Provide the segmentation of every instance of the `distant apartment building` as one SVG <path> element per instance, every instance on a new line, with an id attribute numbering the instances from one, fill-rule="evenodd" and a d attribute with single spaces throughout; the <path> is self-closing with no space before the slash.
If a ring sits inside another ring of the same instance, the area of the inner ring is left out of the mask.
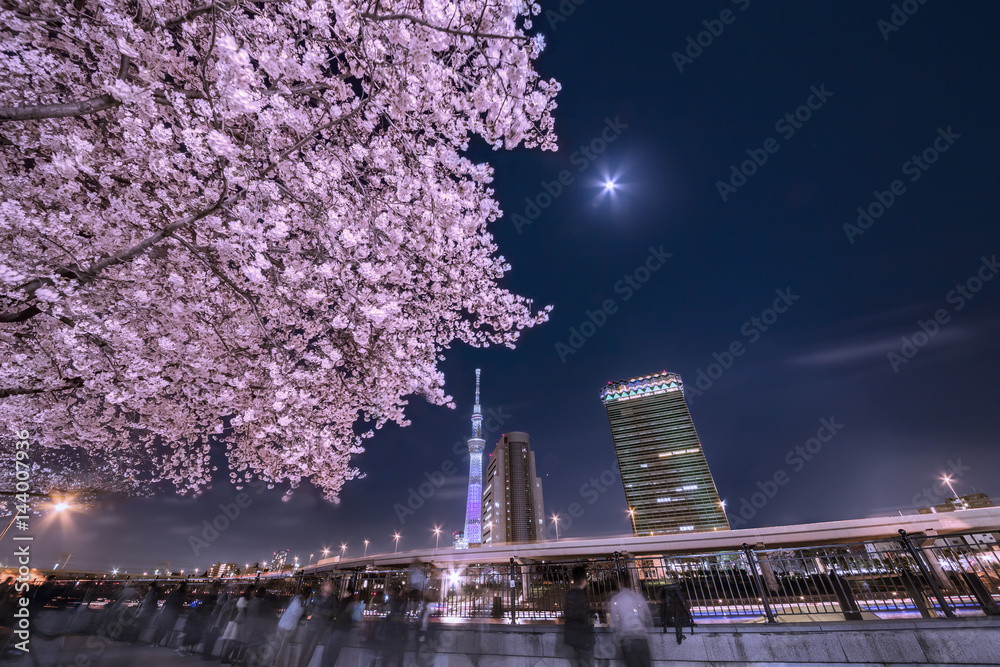
<path id="1" fill-rule="evenodd" d="M 531 450 L 529 434 L 522 432 L 510 432 L 503 435 L 490 455 L 486 467 L 482 496 L 482 545 L 541 541 L 545 538 L 545 519 L 541 480 L 537 475 L 534 454 Z"/>
<path id="2" fill-rule="evenodd" d="M 730 527 L 684 396 L 682 380 L 676 373 L 662 372 L 608 383 L 601 393 L 608 417 L 628 505 L 627 509 L 635 536 L 726 530 Z"/>
<path id="3" fill-rule="evenodd" d="M 234 576 L 239 573 L 240 569 L 238 565 L 234 563 L 223 563 L 219 562 L 212 565 L 207 571 L 206 576 L 210 578 L 222 578 Z"/>
<path id="4" fill-rule="evenodd" d="M 289 552 L 288 548 L 274 552 L 270 563 L 268 569 L 273 572 L 280 572 L 284 570 L 288 559 Z"/>
<path id="5" fill-rule="evenodd" d="M 971 493 L 954 498 L 950 497 L 945 499 L 945 503 L 931 507 L 918 509 L 918 513 L 922 514 L 926 514 L 946 512 L 952 512 L 957 510 L 983 508 L 995 506 L 990 497 L 984 493 Z"/>

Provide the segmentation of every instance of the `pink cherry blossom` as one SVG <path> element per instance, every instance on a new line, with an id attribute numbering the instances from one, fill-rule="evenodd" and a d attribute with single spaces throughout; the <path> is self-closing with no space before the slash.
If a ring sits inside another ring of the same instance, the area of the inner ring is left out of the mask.
<path id="1" fill-rule="evenodd" d="M 183 492 L 197 492 L 211 481 L 211 433 L 218 436 L 237 484 L 255 477 L 293 489 L 308 479 L 334 501 L 345 482 L 362 474 L 351 462 L 373 430 L 391 421 L 405 426 L 407 397 L 416 394 L 437 405 L 452 405 L 437 365 L 443 350 L 457 342 L 472 346 L 513 345 L 524 328 L 546 321 L 548 312 L 498 286 L 508 267 L 486 227 L 500 216 L 489 165 L 472 163 L 465 153 L 474 136 L 494 147 L 556 149 L 552 115 L 559 83 L 541 79 L 532 66 L 543 41 L 524 32 L 538 4 L 487 0 L 263 0 L 28 1 L 0 5 L 0 411 L 2 423 L 31 430 L 34 446 L 71 472 L 87 461 L 88 483 L 136 492 L 147 481 L 170 481 Z M 70 483 L 52 463 L 45 483 L 56 487 Z"/>

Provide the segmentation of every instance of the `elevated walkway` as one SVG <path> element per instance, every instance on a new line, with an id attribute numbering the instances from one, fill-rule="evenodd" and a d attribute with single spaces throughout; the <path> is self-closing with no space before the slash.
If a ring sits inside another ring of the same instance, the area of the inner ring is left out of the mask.
<path id="1" fill-rule="evenodd" d="M 456 549 L 448 547 L 348 558 L 337 557 L 321 560 L 316 564 L 302 569 L 308 574 L 367 567 L 387 569 L 406 565 L 415 559 L 442 567 L 483 563 L 507 563 L 511 557 L 520 562 L 574 559 L 608 555 L 616 551 L 634 555 L 704 553 L 739 549 L 743 543 L 767 549 L 851 543 L 873 540 L 898 538 L 898 530 L 935 536 L 967 532 L 988 532 L 1000 530 L 1000 506 L 943 513 L 881 517 L 817 523 L 700 533 L 689 533 L 643 537 L 626 536 L 582 539 L 569 538 L 558 541 L 517 544 L 505 544 L 469 549 Z"/>

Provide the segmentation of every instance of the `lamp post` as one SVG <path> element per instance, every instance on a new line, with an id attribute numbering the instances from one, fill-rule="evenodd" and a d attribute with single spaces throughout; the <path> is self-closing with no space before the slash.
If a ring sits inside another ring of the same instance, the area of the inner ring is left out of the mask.
<path id="1" fill-rule="evenodd" d="M 554 513 L 551 518 L 555 526 L 556 540 L 558 543 L 559 539 L 559 515 Z"/>
<path id="2" fill-rule="evenodd" d="M 635 514 L 635 509 L 629 508 L 627 513 L 629 515 L 634 537 L 636 534 L 636 529 L 634 516 Z"/>
<path id="3" fill-rule="evenodd" d="M 307 566 L 311 565 L 312 560 L 314 556 L 314 554 L 310 554 L 309 559 Z"/>
<path id="4" fill-rule="evenodd" d="M 398 542 L 401 536 L 398 532 L 394 534 L 394 539 L 395 543 L 394 554 L 398 552 Z"/>
<path id="5" fill-rule="evenodd" d="M 367 549 L 369 544 L 369 540 L 368 539 L 364 539 L 366 540 L 363 540 L 364 546 L 365 544 L 364 557 L 368 556 L 367 555 Z"/>
<path id="6" fill-rule="evenodd" d="M 324 558 L 327 558 L 329 556 L 330 550 L 329 548 L 325 548 L 325 546 L 322 550 L 322 555 L 323 553 Z"/>
<path id="7" fill-rule="evenodd" d="M 341 548 L 341 556 L 343 559 L 346 555 L 347 544 L 346 543 L 342 543 Z"/>
<path id="8" fill-rule="evenodd" d="M 726 506 L 727 504 L 725 500 L 721 500 L 720 502 L 720 506 L 723 512 L 725 521 L 728 525 L 728 516 L 726 510 Z"/>
<path id="9" fill-rule="evenodd" d="M 439 540 L 441 532 L 441 527 L 436 525 L 432 531 L 436 538 L 435 551 L 437 551 L 439 544 Z"/>
<path id="10" fill-rule="evenodd" d="M 51 507 L 52 511 L 57 514 L 74 508 L 68 501 L 61 500 L 54 503 Z M 15 522 L 19 516 L 24 516 L 15 511 L 14 515 L 1 533 L 0 531 L 0 538 L 1 540 Z M 1 494 L 5 496 L 9 494 Z M 31 495 L 38 495 L 36 494 L 28 494 Z"/>
<path id="11" fill-rule="evenodd" d="M 952 480 L 950 476 L 945 473 L 941 478 L 946 484 L 955 498 L 957 509 L 968 509 L 965 503 L 964 499 L 960 498 L 952 485 Z"/>

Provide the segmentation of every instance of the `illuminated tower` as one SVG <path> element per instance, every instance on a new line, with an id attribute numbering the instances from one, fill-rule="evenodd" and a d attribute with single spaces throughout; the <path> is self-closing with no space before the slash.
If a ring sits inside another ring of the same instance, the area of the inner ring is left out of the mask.
<path id="1" fill-rule="evenodd" d="M 481 546 L 482 466 L 482 456 L 485 446 L 482 428 L 483 417 L 480 402 L 480 369 L 476 369 L 476 384 L 475 401 L 472 419 L 472 437 L 467 441 L 470 457 L 469 487 L 467 501 L 467 508 L 464 537 L 470 547 Z"/>
<path id="2" fill-rule="evenodd" d="M 609 383 L 600 394 L 608 415 L 634 535 L 729 530 L 729 525 L 684 396 L 682 380 L 679 374 L 664 372 Z"/>

